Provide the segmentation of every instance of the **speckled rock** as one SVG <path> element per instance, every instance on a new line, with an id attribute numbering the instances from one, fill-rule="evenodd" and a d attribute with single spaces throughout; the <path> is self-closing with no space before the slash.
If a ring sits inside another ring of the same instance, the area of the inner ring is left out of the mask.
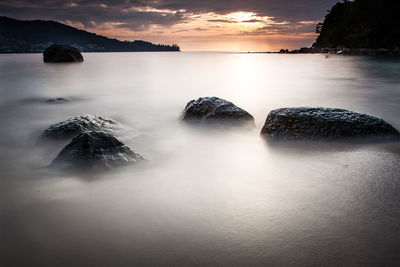
<path id="1" fill-rule="evenodd" d="M 253 116 L 246 111 L 238 107 L 231 102 L 226 100 L 215 97 L 203 97 L 196 100 L 191 100 L 186 106 L 183 112 L 182 119 L 187 122 L 198 123 L 216 124 L 224 123 L 234 125 L 249 124 L 254 125 L 254 120 Z"/>
<path id="2" fill-rule="evenodd" d="M 70 143 L 66 145 L 49 166 L 68 170 L 81 169 L 90 169 L 94 167 L 111 168 L 137 162 L 143 160 L 142 156 L 134 152 L 121 141 L 109 133 L 97 131 L 83 132 L 73 139 Z"/>
<path id="3" fill-rule="evenodd" d="M 118 122 L 112 119 L 100 116 L 88 115 L 80 116 L 68 119 L 68 120 L 51 125 L 47 129 L 43 131 L 39 139 L 41 140 L 46 139 L 69 139 L 74 137 L 84 132 L 89 131 L 102 131 L 109 132 L 113 130 L 119 126 Z"/>
<path id="4" fill-rule="evenodd" d="M 372 116 L 341 109 L 331 108 L 320 108 L 301 107 L 297 108 L 282 108 L 271 111 L 268 115 L 264 126 L 261 131 L 261 135 L 273 139 L 336 139 L 355 138 L 359 139 L 364 138 L 372 140 L 398 140 L 400 136 L 399 132 L 389 124 L 383 120 Z"/>
<path id="5" fill-rule="evenodd" d="M 43 52 L 43 58 L 44 62 L 50 63 L 71 62 L 81 62 L 83 61 L 83 57 L 79 50 L 77 48 L 67 45 L 62 45 L 54 44 L 49 47 Z"/>

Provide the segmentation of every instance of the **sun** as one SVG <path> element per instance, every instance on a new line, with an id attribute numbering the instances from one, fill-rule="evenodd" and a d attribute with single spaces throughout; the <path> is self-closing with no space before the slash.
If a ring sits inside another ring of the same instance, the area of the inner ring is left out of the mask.
<path id="1" fill-rule="evenodd" d="M 239 11 L 241 12 L 236 12 L 228 14 L 228 17 L 238 22 L 250 21 L 256 17 L 256 13 L 252 12 L 245 12 Z"/>

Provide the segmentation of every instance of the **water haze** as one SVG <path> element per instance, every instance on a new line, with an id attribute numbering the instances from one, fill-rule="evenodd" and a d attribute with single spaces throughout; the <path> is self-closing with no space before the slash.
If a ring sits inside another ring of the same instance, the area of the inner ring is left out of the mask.
<path id="1" fill-rule="evenodd" d="M 365 145 L 333 142 L 271 144 L 262 139 L 259 134 L 268 112 L 281 107 L 317 106 L 342 108 L 381 117 L 400 130 L 400 59 L 387 57 L 263 54 L 194 52 L 176 53 L 84 53 L 84 63 L 68 64 L 43 64 L 41 54 L 0 55 L 0 266 L 396 266 L 400 261 L 400 145 L 395 143 Z M 84 114 L 102 115 L 119 121 L 125 126 L 115 134 L 135 151 L 147 159 L 146 163 L 102 172 L 80 174 L 62 173 L 46 168 L 68 141 L 43 144 L 37 142 L 37 138 L 48 125 Z M 202 96 L 216 96 L 233 102 L 253 115 L 257 124 L 254 129 L 213 129 L 188 126 L 180 121 L 180 115 L 187 102 Z M 47 98 L 66 97 L 71 102 L 59 103 L 46 103 Z"/>

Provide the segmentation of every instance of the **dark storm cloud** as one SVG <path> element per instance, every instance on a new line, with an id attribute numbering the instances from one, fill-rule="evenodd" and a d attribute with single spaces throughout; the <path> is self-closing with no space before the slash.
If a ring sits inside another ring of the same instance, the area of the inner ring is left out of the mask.
<path id="1" fill-rule="evenodd" d="M 117 22 L 122 23 L 116 26 L 122 28 L 122 27 L 134 30 L 142 30 L 153 24 L 169 26 L 183 21 L 182 12 L 166 12 L 144 11 L 135 8 L 145 7 L 147 5 L 138 1 L 92 1 L 88 0 L 82 1 L 64 1 L 60 0 L 52 1 L 34 1 L 2 1 L 0 4 L 0 15 L 8 16 L 23 19 L 42 19 L 77 22 L 81 23 L 85 26 L 101 25 L 110 22 Z"/>
<path id="2" fill-rule="evenodd" d="M 177 0 L 163 0 L 155 1 L 133 0 L 100 1 L 90 0 L 75 0 L 70 1 L 60 0 L 2 0 L 0 3 L 0 15 L 8 16 L 23 19 L 49 19 L 53 20 L 78 22 L 86 26 L 101 25 L 108 22 L 119 23 L 118 27 L 128 28 L 134 30 L 142 30 L 153 24 L 168 26 L 183 22 L 186 20 L 188 14 L 199 14 L 209 12 L 213 12 L 219 14 L 225 14 L 237 11 L 248 11 L 256 13 L 259 16 L 265 16 L 274 17 L 274 21 L 284 21 L 295 23 L 300 21 L 321 20 L 326 13 L 326 9 L 332 6 L 337 0 L 231 0 L 224 1 L 208 0 L 197 1 Z"/>

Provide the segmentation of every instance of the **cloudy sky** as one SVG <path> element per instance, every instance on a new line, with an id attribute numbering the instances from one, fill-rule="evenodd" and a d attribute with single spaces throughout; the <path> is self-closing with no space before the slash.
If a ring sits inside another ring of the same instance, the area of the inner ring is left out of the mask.
<path id="1" fill-rule="evenodd" d="M 338 0 L 204 0 L 200 1 L 190 0 L 117 0 L 113 1 L 77 0 L 66 1 L 62 0 L 0 0 L 0 15 L 21 19 L 36 19 L 55 20 L 82 29 L 123 40 L 134 40 L 139 39 L 158 43 L 177 44 L 185 51 L 193 50 L 202 51 L 255 51 L 276 50 L 282 48 L 295 48 L 311 45 L 314 39 L 315 25 L 323 19 L 327 12 Z"/>

